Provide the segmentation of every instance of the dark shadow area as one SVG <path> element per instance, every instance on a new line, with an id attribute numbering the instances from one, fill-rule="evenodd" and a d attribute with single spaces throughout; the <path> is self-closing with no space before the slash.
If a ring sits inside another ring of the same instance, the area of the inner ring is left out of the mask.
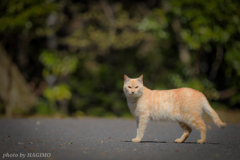
<path id="1" fill-rule="evenodd" d="M 204 146 L 204 144 L 207 145 L 208 144 L 221 145 L 221 143 L 208 142 L 203 144 Z M 195 144 L 202 145 L 196 142 L 184 142 L 184 144 Z M 174 143 L 174 142 L 173 141 L 173 143 Z"/>
<path id="2" fill-rule="evenodd" d="M 165 141 L 142 141 L 139 143 L 168 143 Z"/>
<path id="3" fill-rule="evenodd" d="M 210 145 L 208 144 L 213 145 L 221 145 L 221 143 L 216 143 L 212 142 L 208 143 L 200 144 L 196 142 L 191 142 L 177 143 L 173 142 L 159 141 L 142 141 L 138 143 L 168 143 L 183 144 L 190 144 L 205 145 Z M 135 143 L 129 140 L 125 140 L 127 141 L 121 141 L 124 142 L 128 142 Z"/>
<path id="4" fill-rule="evenodd" d="M 168 143 L 165 141 L 140 141 L 142 142 L 138 142 L 141 143 Z M 128 140 L 124 141 L 121 142 L 127 142 L 136 143 Z"/>

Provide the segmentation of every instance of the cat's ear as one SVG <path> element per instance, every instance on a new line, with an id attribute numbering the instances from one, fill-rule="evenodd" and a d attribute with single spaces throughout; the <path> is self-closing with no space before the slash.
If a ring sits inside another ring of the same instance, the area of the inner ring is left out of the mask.
<path id="1" fill-rule="evenodd" d="M 141 75 L 138 79 L 139 82 L 142 83 L 143 83 L 143 75 Z"/>
<path id="2" fill-rule="evenodd" d="M 124 75 L 124 82 L 126 82 L 130 80 L 130 78 L 126 75 Z"/>

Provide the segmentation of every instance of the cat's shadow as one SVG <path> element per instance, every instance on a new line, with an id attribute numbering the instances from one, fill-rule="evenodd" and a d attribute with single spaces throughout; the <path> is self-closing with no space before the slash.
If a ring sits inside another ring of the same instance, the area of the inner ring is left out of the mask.
<path id="1" fill-rule="evenodd" d="M 140 141 L 142 142 L 138 142 L 141 143 L 168 143 L 165 141 Z M 129 140 L 126 140 L 121 142 L 124 142 L 135 143 Z"/>
<path id="2" fill-rule="evenodd" d="M 199 143 L 195 142 L 191 142 L 177 143 L 173 142 L 159 141 L 142 141 L 138 143 L 144 143 L 142 144 L 149 143 L 167 143 L 182 144 L 195 144 L 199 145 Z M 210 144 L 213 145 L 211 144 L 218 145 L 222 145 L 219 143 L 209 142 L 211 143 L 203 143 L 206 144 Z M 126 141 L 122 141 L 122 142 L 135 143 L 129 140 L 124 140 Z"/>
<path id="3" fill-rule="evenodd" d="M 140 141 L 142 142 L 138 142 L 141 143 L 168 143 L 165 141 Z M 126 142 L 135 143 L 129 140 L 126 140 L 122 142 Z"/>

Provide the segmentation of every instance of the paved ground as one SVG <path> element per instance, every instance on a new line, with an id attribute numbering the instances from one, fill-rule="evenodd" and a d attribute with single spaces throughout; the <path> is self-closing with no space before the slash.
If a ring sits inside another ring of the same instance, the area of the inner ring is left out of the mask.
<path id="1" fill-rule="evenodd" d="M 223 129 L 219 129 L 213 124 L 208 124 L 207 140 L 206 144 L 197 144 L 196 141 L 199 137 L 199 133 L 194 130 L 187 141 L 181 145 L 172 142 L 183 133 L 177 123 L 165 122 L 151 122 L 148 126 L 142 143 L 133 143 L 129 141 L 136 136 L 136 125 L 134 120 L 114 119 L 103 119 L 85 118 L 83 119 L 0 119 L 0 139 L 0 157 L 6 159 L 21 159 L 20 157 L 27 156 L 23 159 L 76 159 L 80 160 L 95 159 L 111 159 L 142 160 L 146 159 L 151 160 L 156 159 L 179 160 L 183 159 L 206 160 L 210 159 L 225 160 L 235 160 L 240 159 L 240 125 L 228 124 L 227 128 Z M 49 158 L 38 158 L 40 156 Z M 9 158 L 17 156 L 17 158 Z"/>

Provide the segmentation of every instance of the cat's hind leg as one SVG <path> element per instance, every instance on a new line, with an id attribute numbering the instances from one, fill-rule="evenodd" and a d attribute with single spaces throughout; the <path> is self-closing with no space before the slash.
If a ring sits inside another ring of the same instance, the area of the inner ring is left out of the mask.
<path id="1" fill-rule="evenodd" d="M 188 137 L 192 131 L 191 127 L 190 127 L 186 124 L 182 122 L 179 122 L 179 124 L 183 130 L 184 131 L 181 137 L 175 140 L 176 143 L 183 143 Z"/>
<path id="2" fill-rule="evenodd" d="M 200 144 L 205 143 L 206 139 L 206 130 L 207 132 L 206 126 L 204 122 L 200 117 L 195 123 L 194 126 L 196 129 L 200 131 L 201 140 L 200 138 L 197 142 L 198 143 L 202 143 Z"/>

